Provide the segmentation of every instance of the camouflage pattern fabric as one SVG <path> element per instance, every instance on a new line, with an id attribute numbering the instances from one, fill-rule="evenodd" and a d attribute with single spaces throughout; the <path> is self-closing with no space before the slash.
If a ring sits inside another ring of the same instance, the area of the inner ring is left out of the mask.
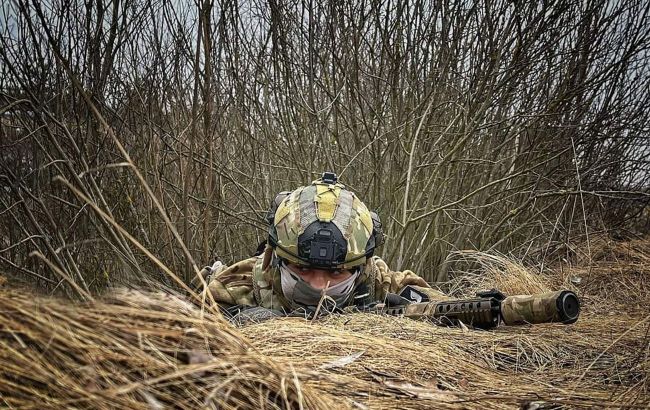
<path id="1" fill-rule="evenodd" d="M 448 298 L 444 294 L 431 288 L 426 281 L 410 270 L 398 271 L 391 271 L 385 261 L 378 257 L 373 257 L 369 263 L 375 267 L 376 271 L 375 280 L 377 284 L 377 289 L 375 295 L 374 301 L 380 301 L 384 299 L 388 293 L 399 293 L 405 286 L 410 285 L 428 295 L 433 300 L 444 299 Z"/>
<path id="2" fill-rule="evenodd" d="M 365 249 L 373 230 L 372 218 L 369 210 L 354 194 L 339 183 L 331 184 L 326 183 L 321 180 L 316 180 L 310 185 L 296 189 L 281 202 L 275 214 L 274 225 L 276 229 L 278 245 L 276 249 L 278 256 L 297 264 L 305 264 L 295 256 L 299 254 L 298 243 L 299 237 L 313 221 L 331 222 L 339 229 L 347 243 L 347 252 L 345 256 L 345 262 L 340 267 L 349 268 L 366 263 Z"/>
<path id="3" fill-rule="evenodd" d="M 258 258 L 253 257 L 234 264 L 223 270 L 208 283 L 208 287 L 215 301 L 225 307 L 236 305 L 257 306 L 252 291 L 252 274 L 253 268 Z"/>
<path id="4" fill-rule="evenodd" d="M 269 309 L 284 311 L 296 310 L 297 306 L 285 298 L 282 292 L 279 269 L 271 267 L 263 270 L 264 259 L 262 255 L 238 262 L 222 271 L 209 282 L 208 287 L 215 301 L 225 308 L 236 305 L 249 306 L 258 306 Z M 362 292 L 369 294 L 363 299 L 367 303 L 378 301 L 383 301 L 388 293 L 397 293 L 407 285 L 412 285 L 426 294 L 433 300 L 444 299 L 445 295 L 433 289 L 420 277 L 410 270 L 400 271 L 391 271 L 385 262 L 380 258 L 376 256 L 367 261 L 363 274 L 357 280 L 355 291 L 358 295 Z"/>
<path id="5" fill-rule="evenodd" d="M 562 322 L 557 305 L 557 299 L 562 295 L 564 291 L 557 291 L 534 295 L 517 295 L 508 297 L 501 303 L 502 315 L 505 324 L 510 325 L 519 325 L 528 323 L 533 324 L 555 322 Z"/>

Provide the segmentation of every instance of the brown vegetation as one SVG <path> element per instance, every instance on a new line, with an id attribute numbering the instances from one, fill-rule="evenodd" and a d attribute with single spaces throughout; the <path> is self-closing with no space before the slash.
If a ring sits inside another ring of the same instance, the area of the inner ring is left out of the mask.
<path id="1" fill-rule="evenodd" d="M 427 2 L 317 2 L 203 1 L 195 3 L 118 0 L 42 2 L 19 0 L 3 5 L 0 44 L 0 268 L 14 279 L 79 296 L 122 283 L 149 282 L 174 283 L 123 232 L 117 231 L 110 217 L 188 284 L 195 260 L 202 265 L 216 255 L 228 264 L 250 254 L 265 236 L 263 216 L 275 193 L 308 183 L 326 169 L 332 170 L 382 216 L 388 240 L 381 253 L 394 269 L 409 268 L 434 281 L 446 278 L 448 253 L 466 248 L 522 255 L 529 249 L 543 249 L 597 229 L 648 229 L 649 173 L 647 133 L 650 119 L 647 66 L 650 41 L 647 4 L 630 0 L 615 2 Z M 31 257 L 35 251 L 50 261 Z"/>
<path id="2" fill-rule="evenodd" d="M 483 261 L 488 284 L 528 293 L 571 281 L 583 302 L 582 316 L 575 325 L 548 324 L 483 331 L 440 327 L 407 319 L 369 314 L 336 315 L 314 322 L 296 318 L 282 318 L 234 329 L 217 316 L 169 294 L 120 291 L 106 301 L 72 306 L 55 299 L 45 299 L 5 289 L 0 292 L 0 352 L 3 365 L 0 375 L 0 404 L 22 408 L 59 408 L 69 406 L 88 408 L 162 408 L 169 404 L 183 408 L 341 408 L 556 408 L 647 408 L 650 404 L 650 327 L 648 283 L 650 264 L 637 264 L 650 257 L 650 240 L 617 243 L 605 240 L 592 250 L 599 256 L 588 270 L 559 265 L 544 282 L 517 263 L 488 255 L 473 255 Z M 487 269 L 497 259 L 508 270 Z M 638 291 L 626 294 L 618 284 L 631 285 Z"/>
<path id="3" fill-rule="evenodd" d="M 61 1 L 17 0 L 1 5 L 0 32 L 0 406 L 12 407 L 162 408 L 166 406 L 266 408 L 431 408 L 648 406 L 649 256 L 647 238 L 620 242 L 593 236 L 598 230 L 633 239 L 650 228 L 649 96 L 650 4 L 636 1 L 528 2 L 358 1 L 340 2 L 222 1 L 176 2 L 119 0 Z M 379 251 L 393 269 L 409 268 L 460 296 L 485 286 L 522 294 L 562 286 L 577 290 L 585 305 L 581 320 L 574 326 L 545 325 L 488 332 L 441 328 L 401 319 L 368 315 L 334 316 L 314 323 L 286 318 L 233 330 L 186 286 L 200 265 L 217 256 L 227 264 L 249 255 L 267 234 L 263 216 L 276 192 L 310 182 L 324 170 L 335 171 L 383 220 L 388 243 Z M 124 285 L 146 286 L 147 292 L 124 292 L 102 299 L 96 294 Z M 536 269 L 527 272 L 510 255 L 532 262 Z M 83 303 L 32 294 L 58 293 Z"/>
<path id="4" fill-rule="evenodd" d="M 27 292 L 0 290 L 0 359 L 3 364 L 0 373 L 0 407 L 28 409 L 61 408 L 161 409 L 175 406 L 186 408 L 297 408 L 298 404 L 310 408 L 326 408 L 332 401 L 321 397 L 311 387 L 301 386 L 297 373 L 287 366 L 282 367 L 267 357 L 260 354 L 217 314 L 201 311 L 183 299 L 169 294 L 123 291 L 113 295 L 111 301 L 81 305 L 70 305 L 57 299 L 35 298 Z"/>

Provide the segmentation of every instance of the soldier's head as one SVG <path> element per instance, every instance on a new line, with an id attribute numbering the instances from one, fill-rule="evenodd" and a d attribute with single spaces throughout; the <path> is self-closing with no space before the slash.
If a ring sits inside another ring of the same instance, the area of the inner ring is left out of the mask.
<path id="1" fill-rule="evenodd" d="M 339 304 L 345 303 L 353 290 L 356 280 L 362 272 L 368 258 L 372 256 L 375 249 L 384 241 L 378 216 L 372 212 L 350 191 L 338 182 L 335 174 L 326 172 L 310 185 L 291 191 L 278 194 L 272 204 L 267 217 L 269 224 L 269 234 L 268 243 L 273 250 L 273 263 L 278 266 L 281 276 L 283 292 L 286 298 L 300 304 L 311 305 L 317 303 L 323 290 Z"/>

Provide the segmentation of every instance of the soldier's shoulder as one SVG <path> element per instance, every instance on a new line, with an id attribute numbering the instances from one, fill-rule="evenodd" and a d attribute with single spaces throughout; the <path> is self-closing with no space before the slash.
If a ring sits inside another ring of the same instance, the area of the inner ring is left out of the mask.
<path id="1" fill-rule="evenodd" d="M 229 287 L 236 286 L 252 286 L 253 269 L 258 259 L 257 257 L 252 257 L 247 259 L 237 262 L 229 266 L 218 274 L 214 279 Z"/>
<path id="2" fill-rule="evenodd" d="M 256 306 L 256 301 L 254 296 L 253 275 L 253 271 L 257 258 L 253 257 L 235 263 L 227 267 L 217 274 L 209 283 L 208 288 L 216 302 L 225 307 L 236 305 L 247 306 Z"/>
<path id="3" fill-rule="evenodd" d="M 376 278 L 380 280 L 382 276 L 388 275 L 391 271 L 388 265 L 381 257 L 377 256 L 372 256 L 368 262 L 368 268 L 374 271 Z"/>

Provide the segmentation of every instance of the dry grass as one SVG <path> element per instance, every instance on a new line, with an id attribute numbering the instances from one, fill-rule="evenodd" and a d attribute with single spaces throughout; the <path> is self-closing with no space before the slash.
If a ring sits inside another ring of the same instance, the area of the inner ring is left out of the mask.
<path id="1" fill-rule="evenodd" d="M 0 387 L 0 407 L 15 408 L 87 408 L 160 409 L 175 406 L 186 408 L 297 408 L 301 406 L 323 408 L 332 403 L 298 382 L 299 375 L 288 366 L 278 366 L 277 362 L 258 354 L 237 334 L 236 330 L 217 316 L 201 312 L 194 306 L 177 297 L 158 293 L 123 292 L 116 294 L 111 302 L 71 305 L 62 300 L 35 298 L 23 292 L 5 291 L 0 292 Z"/>
<path id="2" fill-rule="evenodd" d="M 584 293 L 584 297 L 589 303 L 593 304 L 598 313 L 608 314 L 609 306 L 614 306 L 614 311 L 645 315 L 649 315 L 650 297 L 650 239 L 636 239 L 628 241 L 616 241 L 606 237 L 599 237 L 591 240 L 591 247 L 588 253 L 586 246 L 574 249 L 574 256 L 560 273 L 566 278 L 571 277 L 580 281 L 579 289 Z"/>
<path id="3" fill-rule="evenodd" d="M 553 286 L 549 277 L 531 271 L 525 268 L 522 264 L 502 255 L 467 250 L 453 252 L 447 259 L 455 265 L 466 265 L 473 268 L 465 271 L 456 272 L 453 279 L 447 285 L 447 293 L 459 297 L 472 297 L 479 291 L 496 287 L 501 291 L 509 295 L 543 293 L 549 291 Z"/>
<path id="4" fill-rule="evenodd" d="M 580 407 L 635 403 L 642 407 L 649 403 L 645 394 L 648 366 L 637 362 L 647 325 L 634 329 L 613 345 L 611 340 L 627 330 L 622 322 L 603 321 L 608 330 L 585 322 L 573 327 L 539 326 L 534 329 L 500 329 L 494 333 L 432 327 L 424 323 L 365 315 L 335 317 L 316 327 L 296 319 L 279 319 L 274 327 L 264 323 L 247 327 L 244 331 L 262 352 L 300 368 L 318 368 L 346 356 L 362 352 L 360 357 L 343 368 L 327 369 L 328 377 L 322 376 L 306 382 L 347 401 L 372 408 L 473 408 L 496 407 L 513 408 L 531 402 L 562 404 Z M 599 343 L 594 343 L 604 331 L 608 335 Z"/>
<path id="5" fill-rule="evenodd" d="M 495 287 L 509 294 L 521 294 L 541 292 L 562 286 L 577 291 L 583 303 L 582 317 L 575 325 L 540 325 L 532 327 L 502 327 L 492 332 L 444 328 L 404 319 L 363 314 L 331 317 L 315 326 L 297 319 L 281 319 L 240 329 L 262 352 L 300 368 L 316 368 L 344 356 L 362 352 L 361 356 L 341 369 L 329 370 L 330 378 L 307 382 L 352 402 L 373 408 L 540 408 L 559 405 L 572 408 L 607 407 L 649 408 L 648 377 L 650 370 L 650 316 L 647 311 L 650 301 L 647 284 L 650 267 L 650 240 L 618 244 L 612 251 L 617 255 L 618 270 L 611 268 L 611 257 L 593 261 L 589 280 L 581 279 L 584 270 L 559 265 L 552 275 L 541 276 L 502 256 L 473 252 L 461 252 L 454 256 L 480 267 L 474 275 L 466 275 L 451 284 L 455 294 L 471 296 L 476 290 Z M 618 283 L 630 288 L 627 299 L 620 299 L 626 292 Z M 631 258 L 630 266 L 625 266 L 626 258 Z"/>
<path id="6" fill-rule="evenodd" d="M 650 306 L 647 284 L 650 241 L 639 241 L 599 248 L 592 242 L 592 269 L 563 266 L 542 280 L 512 261 L 488 255 L 465 254 L 484 268 L 485 277 L 464 283 L 467 290 L 487 284 L 511 293 L 546 290 L 571 279 L 583 302 L 582 318 L 573 326 L 544 325 L 483 331 L 438 327 L 411 320 L 367 314 L 333 316 L 312 323 L 298 318 L 282 318 L 234 329 L 213 314 L 205 313 L 175 296 L 125 291 L 104 302 L 74 306 L 51 299 L 36 299 L 27 294 L 6 290 L 0 293 L 0 358 L 4 364 L 0 374 L 0 407 L 163 408 L 172 405 L 183 408 L 418 408 L 599 408 L 608 407 L 649 408 L 648 390 L 650 317 L 644 307 Z"/>

